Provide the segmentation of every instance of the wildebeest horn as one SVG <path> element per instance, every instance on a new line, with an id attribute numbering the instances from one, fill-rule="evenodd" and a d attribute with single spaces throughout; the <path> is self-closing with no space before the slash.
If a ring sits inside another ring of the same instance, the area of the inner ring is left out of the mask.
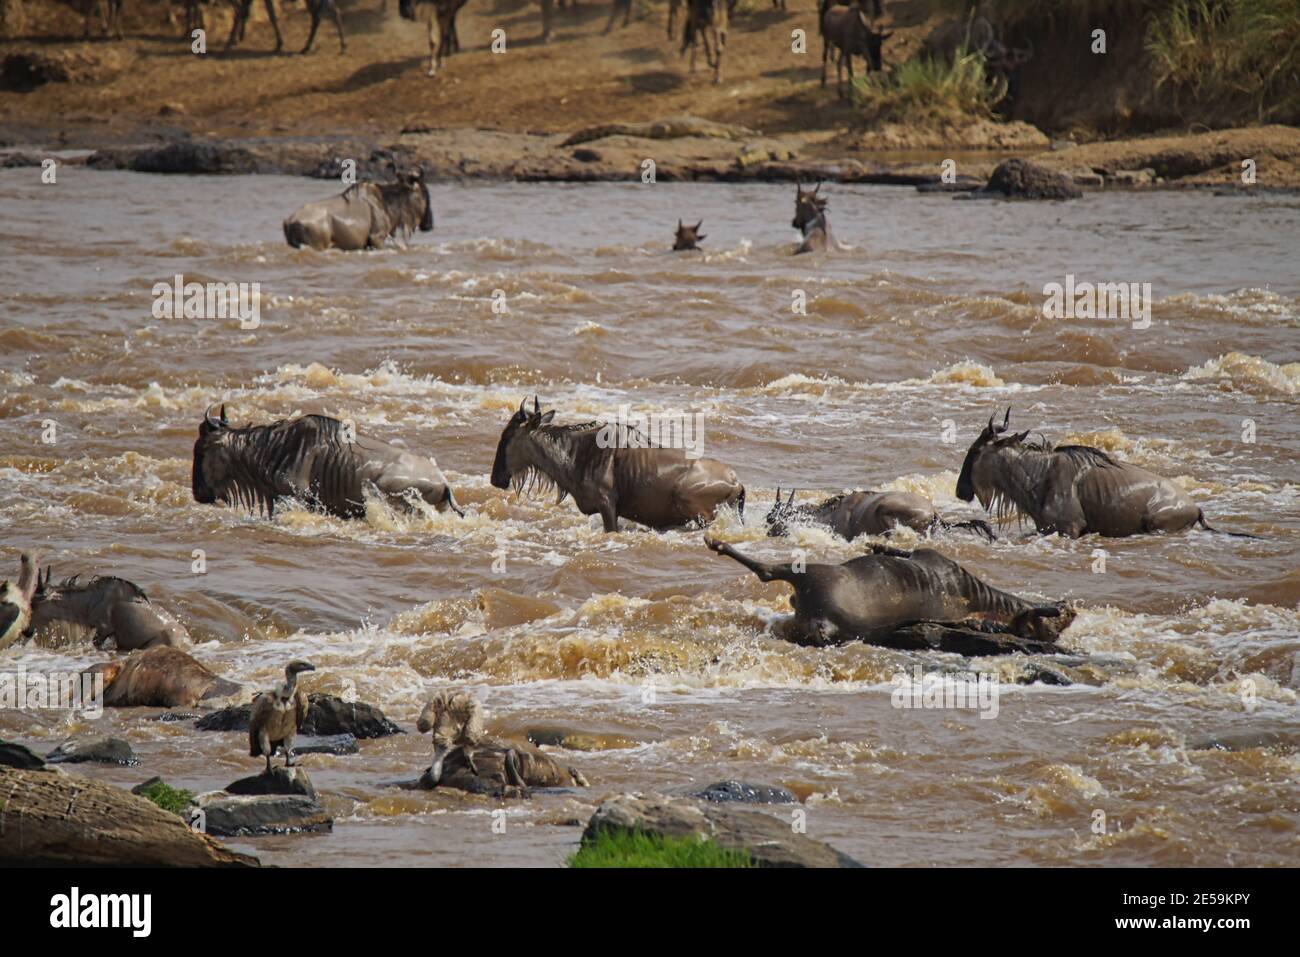
<path id="1" fill-rule="evenodd" d="M 537 395 L 535 395 L 534 400 L 534 414 L 540 414 L 540 404 L 539 399 Z"/>
<path id="2" fill-rule="evenodd" d="M 213 428 L 218 428 L 221 426 L 222 422 L 211 414 L 211 405 L 205 411 L 205 420 L 208 425 Z M 223 419 L 224 417 L 224 406 L 223 408 Z"/>
<path id="3" fill-rule="evenodd" d="M 521 402 L 518 412 L 522 415 L 527 415 L 526 405 L 527 401 L 525 397 Z"/>
<path id="4" fill-rule="evenodd" d="M 776 500 L 779 504 L 781 500 L 781 489 L 778 485 L 776 488 Z"/>
<path id="5" fill-rule="evenodd" d="M 694 228 L 697 232 L 701 227 L 702 225 L 702 219 L 700 219 Z"/>
<path id="6" fill-rule="evenodd" d="M 226 410 L 226 406 L 223 402 L 221 409 L 220 418 L 220 424 L 224 427 L 229 425 Z"/>

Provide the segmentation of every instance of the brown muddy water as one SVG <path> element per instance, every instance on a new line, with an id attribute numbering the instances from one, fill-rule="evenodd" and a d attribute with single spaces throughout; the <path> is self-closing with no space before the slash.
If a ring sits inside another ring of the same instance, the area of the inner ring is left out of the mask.
<path id="1" fill-rule="evenodd" d="M 38 549 L 60 575 L 109 572 L 132 578 L 189 624 L 200 660 L 253 688 L 269 687 L 291 656 L 316 662 L 308 687 L 374 701 L 412 733 L 362 744 L 360 756 L 302 758 L 337 819 L 332 835 L 233 841 L 274 864 L 558 865 L 575 846 L 589 808 L 608 792 L 698 787 L 726 777 L 790 787 L 806 802 L 808 834 L 875 865 L 1295 865 L 1300 862 L 1300 760 L 1293 747 L 1225 752 L 1190 749 L 1200 735 L 1255 729 L 1300 736 L 1300 268 L 1300 205 L 1295 198 L 1218 198 L 1205 193 L 1092 195 L 1070 205 L 967 202 L 884 187 L 825 187 L 842 255 L 791 258 L 792 187 L 760 185 L 441 185 L 432 189 L 438 228 L 403 250 L 323 254 L 286 248 L 279 221 L 303 201 L 331 194 L 332 184 L 280 177 L 164 177 L 64 168 L 50 187 L 32 170 L 1 171 L 0 480 L 4 574 L 15 574 L 20 549 Z M 763 557 L 842 561 L 869 548 L 801 529 L 791 543 L 765 539 L 762 516 L 777 485 L 829 492 L 858 486 L 922 490 L 948 515 L 974 515 L 953 493 L 964 450 L 992 410 L 1013 406 L 1012 424 L 1099 447 L 1179 480 L 1217 526 L 1257 534 L 1258 542 L 1198 532 L 1123 540 L 1021 538 L 1013 525 L 996 544 L 946 532 L 934 544 L 995 585 L 1021 594 L 1077 600 L 1083 610 L 1061 644 L 1093 684 L 1015 686 L 1023 657 L 981 662 L 1002 677 L 999 711 L 894 709 L 894 676 L 905 669 L 966 669 L 962 660 L 862 646 L 799 649 L 769 634 L 788 594 L 705 550 L 700 531 L 604 533 L 571 505 L 499 493 L 486 479 L 502 424 L 522 397 L 537 393 L 568 422 L 633 410 L 703 412 L 706 453 L 733 464 L 750 490 L 745 521 L 723 515 L 711 531 Z M 321 410 L 438 458 L 469 516 L 396 515 L 377 505 L 355 523 L 285 507 L 272 522 L 190 499 L 190 450 L 205 406 L 220 400 L 240 423 Z M 593 788 L 508 805 L 504 833 L 492 829 L 495 800 L 385 787 L 428 766 L 429 744 L 413 723 L 429 691 L 450 684 L 474 689 L 500 734 L 555 727 L 598 737 L 599 750 L 555 752 L 590 777 Z M 87 772 L 129 786 L 155 773 L 194 791 L 258 770 L 241 734 L 205 734 L 132 708 L 94 720 L 52 712 L 0 712 L 0 734 L 45 750 L 69 736 L 112 732 L 132 742 L 140 767 Z M 152 318 L 152 286 L 179 273 L 189 280 L 261 282 L 262 326 L 249 332 L 230 321 Z M 1121 319 L 1044 319 L 1042 288 L 1067 276 L 1153 284 L 1152 326 L 1138 331 Z M 5 668 L 70 669 L 107 657 L 80 635 L 69 644 L 45 639 L 3 652 Z M 677 217 L 704 219 L 704 254 L 667 253 Z M 206 552 L 207 574 L 191 573 L 192 550 Z M 791 313 L 795 289 L 807 293 L 807 316 Z"/>

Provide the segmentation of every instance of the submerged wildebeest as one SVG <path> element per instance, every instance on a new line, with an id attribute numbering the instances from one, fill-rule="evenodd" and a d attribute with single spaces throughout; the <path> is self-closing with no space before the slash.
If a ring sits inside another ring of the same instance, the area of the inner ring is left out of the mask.
<path id="1" fill-rule="evenodd" d="M 1057 533 L 1074 538 L 1091 533 L 1115 538 L 1154 532 L 1177 532 L 1196 525 L 1211 531 L 1200 508 L 1174 482 L 1132 464 L 1117 461 L 1102 450 L 1081 445 L 1054 446 L 1045 440 L 1027 441 L 1029 431 L 1008 435 L 1010 407 L 1000 425 L 991 418 L 967 452 L 957 484 L 956 497 L 968 502 L 978 497 L 982 505 L 1000 517 L 1028 516 L 1041 534 Z"/>
<path id="2" fill-rule="evenodd" d="M 683 55 L 690 49 L 690 72 L 695 73 L 697 47 L 703 45 L 707 64 L 714 69 L 714 84 L 722 83 L 722 58 L 728 30 L 729 9 L 725 0 L 688 0 L 681 49 Z"/>
<path id="3" fill-rule="evenodd" d="M 20 572 L 17 582 L 6 580 L 0 582 L 0 649 L 7 647 L 26 633 L 31 617 L 31 602 L 39 583 L 39 569 L 36 558 L 30 554 L 22 553 L 20 560 Z"/>
<path id="4" fill-rule="evenodd" d="M 745 489 L 731 468 L 718 461 L 702 457 L 691 459 L 679 448 L 646 447 L 637 434 L 635 443 L 611 438 L 612 426 L 596 421 L 564 426 L 552 424 L 554 409 L 543 414 L 536 396 L 532 413 L 526 410 L 526 399 L 503 428 L 491 474 L 491 484 L 500 489 L 538 485 L 557 488 L 557 505 L 570 495 L 583 515 L 600 514 L 605 532 L 616 531 L 619 517 L 659 530 L 709 523 L 719 508 L 734 505 L 743 517 Z"/>
<path id="5" fill-rule="evenodd" d="M 442 691 L 433 695 L 419 717 L 417 728 L 422 733 L 432 732 L 434 747 L 432 762 L 420 782 L 427 788 L 451 787 L 476 793 L 509 793 L 511 789 L 589 786 L 581 772 L 561 765 L 532 744 L 487 736 L 481 705 L 468 691 Z"/>
<path id="6" fill-rule="evenodd" d="M 782 637 L 801 645 L 824 646 L 859 640 L 878 645 L 899 648 L 935 647 L 970 655 L 1003 651 L 1007 647 L 993 638 L 981 642 L 979 634 L 1004 635 L 1027 642 L 1017 650 L 1039 650 L 1035 645 L 1050 645 L 1076 616 L 1065 604 L 1038 604 L 993 588 L 935 550 L 925 548 L 907 552 L 874 545 L 872 553 L 834 565 L 794 563 L 777 564 L 753 560 L 724 542 L 706 537 L 706 546 L 739 562 L 765 582 L 785 581 L 795 588 L 790 600 L 795 615 L 781 627 Z M 923 640 L 915 625 L 947 626 L 951 631 L 939 628 L 937 639 Z"/>
<path id="7" fill-rule="evenodd" d="M 702 218 L 693 226 L 684 225 L 680 218 L 677 225 L 673 251 L 694 250 L 698 248 L 697 243 L 708 237 L 702 233 L 698 232 L 702 226 Z"/>
<path id="8" fill-rule="evenodd" d="M 766 516 L 769 536 L 785 536 L 792 525 L 814 525 L 827 527 L 840 537 L 851 540 L 861 535 L 885 535 L 900 526 L 925 534 L 938 529 L 966 529 L 981 535 L 991 541 L 996 539 L 988 523 L 978 520 L 950 522 L 941 518 L 930 500 L 918 494 L 900 491 L 857 491 L 833 496 L 815 504 L 794 504 L 795 490 L 783 501 L 778 487 L 775 503 Z"/>
<path id="9" fill-rule="evenodd" d="M 97 7 L 100 11 L 103 28 L 104 37 L 115 36 L 118 40 L 123 38 L 121 19 L 123 0 L 82 0 L 85 12 L 83 36 L 90 37 L 92 30 L 92 16 Z"/>
<path id="10" fill-rule="evenodd" d="M 444 58 L 460 49 L 456 25 L 456 16 L 469 0 L 400 0 L 399 11 L 403 18 L 414 21 L 419 18 L 419 8 L 423 7 L 427 26 L 427 35 L 430 53 L 428 76 L 435 76 Z"/>
<path id="11" fill-rule="evenodd" d="M 848 87 L 852 87 L 854 78 L 852 58 L 858 55 L 865 60 L 867 72 L 883 70 L 882 43 L 891 37 L 892 33 L 878 32 L 873 29 L 866 12 L 858 3 L 846 7 L 833 6 L 826 8 L 821 21 L 823 48 L 821 86 L 825 87 L 827 63 L 832 47 L 837 51 L 837 92 L 842 98 L 847 96 L 843 78 L 844 69 L 847 65 Z"/>
<path id="12" fill-rule="evenodd" d="M 162 645 L 132 653 L 95 666 L 82 673 L 90 676 L 101 675 L 104 682 L 104 707 L 193 707 L 201 701 L 226 697 L 241 692 L 241 686 L 216 675 L 184 651 L 170 646 Z"/>
<path id="13" fill-rule="evenodd" d="M 56 584 L 50 581 L 51 571 L 47 566 L 43 580 L 39 578 L 32 604 L 32 616 L 26 633 L 29 637 L 51 622 L 66 622 L 93 630 L 92 643 L 99 649 L 111 638 L 118 650 L 135 650 L 165 645 L 184 647 L 190 643 L 188 631 L 168 612 L 151 602 L 145 592 L 132 582 L 112 576 L 96 576 L 82 583 L 75 575 Z"/>
<path id="14" fill-rule="evenodd" d="M 351 424 L 323 415 L 313 414 L 260 426 L 231 427 L 223 405 L 219 419 L 206 412 L 193 450 L 192 491 L 195 501 L 208 504 L 220 501 L 265 511 L 269 518 L 278 499 L 292 497 L 342 518 L 364 517 L 366 490 L 372 488 L 390 504 L 415 507 L 415 497 L 443 512 L 447 507 L 463 516 L 445 477 L 432 457 L 420 456 L 356 433 Z"/>
<path id="15" fill-rule="evenodd" d="M 820 181 L 812 190 L 805 191 L 796 180 L 796 211 L 792 223 L 793 227 L 800 230 L 803 236 L 803 242 L 795 249 L 796 254 L 835 249 L 837 245 L 832 235 L 827 212 L 828 200 L 818 194 L 822 185 Z"/>
<path id="16" fill-rule="evenodd" d="M 272 770 L 272 757 L 277 750 L 283 749 L 286 767 L 293 766 L 293 745 L 299 727 L 305 722 L 308 711 L 308 698 L 297 686 L 297 675 L 303 672 L 317 670 L 311 663 L 294 659 L 285 668 L 285 680 L 270 691 L 258 694 L 252 704 L 249 723 L 249 753 L 251 757 L 265 756 L 267 775 Z"/>
<path id="17" fill-rule="evenodd" d="M 305 204 L 283 221 L 283 229 L 287 243 L 295 249 L 305 245 L 317 250 L 333 247 L 345 250 L 356 250 L 382 247 L 387 240 L 401 232 L 399 242 L 404 243 L 416 229 L 427 232 L 434 228 L 433 210 L 422 167 L 416 167 L 399 174 L 393 183 L 355 183 L 333 198 Z"/>

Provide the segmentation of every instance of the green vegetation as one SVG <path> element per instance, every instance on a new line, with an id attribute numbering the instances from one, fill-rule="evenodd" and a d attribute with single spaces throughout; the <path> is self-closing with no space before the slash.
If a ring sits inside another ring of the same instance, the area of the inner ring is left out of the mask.
<path id="1" fill-rule="evenodd" d="M 194 795 L 190 791 L 174 788 L 159 780 L 148 787 L 138 792 L 140 796 L 144 797 L 162 809 L 186 818 Z"/>
<path id="2" fill-rule="evenodd" d="M 951 67 L 945 63 L 914 57 L 888 73 L 874 72 L 855 79 L 852 96 L 868 122 L 892 122 L 919 125 L 938 125 L 951 122 L 961 122 L 973 117 L 992 117 L 994 108 L 1006 95 L 1006 80 L 998 76 L 991 83 L 987 77 L 983 58 L 980 54 L 961 52 Z"/>
<path id="3" fill-rule="evenodd" d="M 750 857 L 743 852 L 730 850 L 710 841 L 687 838 L 664 838 L 658 835 L 623 831 L 601 830 L 594 841 L 584 843 L 567 861 L 568 866 L 575 868 L 748 868 L 754 866 Z"/>
<path id="4" fill-rule="evenodd" d="M 1189 93 L 1200 102 L 1223 102 L 1248 99 L 1260 122 L 1276 119 L 1290 121 L 1300 115 L 1300 4 L 1294 0 L 1179 0 L 1169 3 L 1152 18 L 1147 31 L 1147 52 L 1153 59 L 1158 85 Z"/>

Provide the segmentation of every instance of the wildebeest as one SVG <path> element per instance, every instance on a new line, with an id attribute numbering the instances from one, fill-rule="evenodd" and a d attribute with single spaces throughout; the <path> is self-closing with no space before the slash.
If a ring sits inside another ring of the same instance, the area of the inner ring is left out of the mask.
<path id="1" fill-rule="evenodd" d="M 1038 604 L 993 588 L 935 550 L 923 548 L 908 552 L 874 545 L 873 552 L 836 565 L 818 564 L 768 563 L 752 559 L 725 543 L 706 537 L 706 546 L 741 563 L 765 582 L 785 581 L 795 588 L 790 600 L 795 615 L 781 627 L 783 637 L 800 645 L 825 646 L 860 640 L 877 645 L 899 648 L 935 647 L 970 654 L 994 653 L 1006 647 L 992 637 L 984 644 L 977 634 L 1004 635 L 1030 643 L 1022 648 L 1051 644 L 1076 616 L 1074 610 L 1063 604 Z M 937 643 L 922 640 L 916 626 L 934 624 L 963 632 L 960 642 L 952 644 L 941 627 Z"/>
<path id="2" fill-rule="evenodd" d="M 307 40 L 301 52 L 306 55 L 311 50 L 323 13 L 328 9 L 335 24 L 339 39 L 340 47 L 340 54 L 346 52 L 347 46 L 340 13 L 337 4 L 337 0 L 305 0 L 311 17 L 311 26 Z"/>
<path id="3" fill-rule="evenodd" d="M 794 490 L 784 502 L 778 487 L 775 502 L 765 517 L 769 536 L 785 536 L 792 525 L 813 525 L 827 527 L 840 537 L 850 540 L 862 535 L 885 535 L 900 526 L 925 534 L 938 529 L 966 529 L 981 535 L 992 542 L 995 537 L 988 523 L 978 520 L 949 522 L 941 518 L 930 500 L 918 494 L 900 491 L 857 491 L 833 496 L 815 504 L 794 504 Z"/>
<path id="4" fill-rule="evenodd" d="M 433 210 L 422 168 L 416 167 L 399 174 L 395 181 L 386 183 L 356 183 L 330 199 L 305 204 L 284 220 L 283 229 L 287 243 L 295 249 L 305 245 L 319 250 L 335 247 L 346 251 L 382 247 L 389 237 L 398 237 L 398 242 L 405 242 L 416 229 L 427 232 L 434 228 Z"/>
<path id="5" fill-rule="evenodd" d="M 557 488 L 557 505 L 570 495 L 583 515 L 600 514 L 605 532 L 616 531 L 619 517 L 659 530 L 708 523 L 720 507 L 734 505 L 743 516 L 745 489 L 731 468 L 711 458 L 689 458 L 682 449 L 654 447 L 610 437 L 614 427 L 597 421 L 571 425 L 553 425 L 554 409 L 543 414 L 536 396 L 530 413 L 525 400 L 503 428 L 491 474 L 491 484 L 500 489 L 540 486 Z"/>
<path id="6" fill-rule="evenodd" d="M 190 643 L 189 633 L 172 615 L 152 602 L 141 588 L 132 582 L 114 576 L 96 576 L 84 582 L 74 576 L 57 583 L 50 582 L 51 570 L 47 567 L 43 578 L 38 578 L 38 585 L 32 603 L 32 615 L 26 634 L 32 635 L 51 622 L 66 622 L 93 630 L 92 643 L 99 649 L 111 638 L 118 650 L 132 650 L 163 646 L 184 647 Z"/>
<path id="7" fill-rule="evenodd" d="M 427 25 L 427 32 L 430 54 L 429 76 L 435 76 L 444 58 L 459 50 L 459 44 L 456 26 L 456 16 L 469 0 L 400 0 L 399 9 L 401 17 L 415 21 L 419 14 L 419 8 L 423 7 Z"/>
<path id="8" fill-rule="evenodd" d="M 1029 44 L 1022 48 L 1009 47 L 1000 39 L 998 28 L 985 16 L 974 16 L 967 20 L 951 20 L 936 26 L 923 41 L 919 56 L 952 67 L 963 53 L 976 54 L 982 58 L 987 78 L 991 83 L 999 79 L 1006 83 L 1007 96 L 1013 98 L 1016 92 L 1017 70 L 1033 56 L 1033 45 Z"/>
<path id="9" fill-rule="evenodd" d="M 491 737 L 485 734 L 481 705 L 470 693 L 462 691 L 445 691 L 434 694 L 421 713 L 417 726 L 421 733 L 433 732 L 434 750 L 432 763 L 420 782 L 427 788 L 451 787 L 478 793 L 506 793 L 532 787 L 586 787 L 589 783 L 580 771 L 561 765 L 532 744 Z"/>
<path id="10" fill-rule="evenodd" d="M 121 24 L 121 19 L 123 0 L 82 0 L 85 12 L 84 23 L 84 37 L 90 37 L 92 28 L 92 16 L 97 7 L 100 11 L 101 19 L 103 26 L 103 33 L 105 37 L 114 36 L 118 39 L 122 39 L 123 35 Z"/>
<path id="11" fill-rule="evenodd" d="M 619 13 L 623 13 L 623 21 L 622 26 L 625 28 L 630 25 L 632 10 L 632 4 L 633 0 L 612 0 L 610 15 L 604 28 L 603 33 L 608 34 L 612 30 Z"/>
<path id="12" fill-rule="evenodd" d="M 821 20 L 823 47 L 821 85 L 825 87 L 827 63 L 832 48 L 838 51 L 837 60 L 837 93 L 842 97 L 846 96 L 843 78 L 844 67 L 848 68 L 848 87 L 852 87 L 854 77 L 852 60 L 854 56 L 864 57 L 867 72 L 883 70 L 882 43 L 891 37 L 893 33 L 878 32 L 873 29 L 864 9 L 856 2 L 847 7 L 831 6 L 825 10 Z"/>
<path id="13" fill-rule="evenodd" d="M 729 7 L 724 0 L 688 0 L 681 50 L 682 55 L 690 50 L 690 72 L 695 72 L 697 46 L 702 45 L 706 56 L 706 61 L 714 70 L 714 84 L 722 83 L 722 58 L 728 30 Z"/>
<path id="14" fill-rule="evenodd" d="M 17 582 L 6 580 L 0 582 L 0 650 L 13 643 L 28 630 L 31 614 L 31 602 L 38 585 L 39 569 L 36 558 L 30 554 L 22 553 L 20 560 L 20 572 Z"/>
<path id="15" fill-rule="evenodd" d="M 348 423 L 317 413 L 260 426 L 231 427 L 223 405 L 219 419 L 206 412 L 193 450 L 192 493 L 196 502 L 237 504 L 271 514 L 278 499 L 294 497 L 344 519 L 365 516 L 365 491 L 372 488 L 391 504 L 414 507 L 415 497 L 443 512 L 448 508 L 463 515 L 445 477 L 432 457 L 420 456 L 361 435 Z"/>
<path id="16" fill-rule="evenodd" d="M 167 645 L 160 645 L 93 666 L 82 674 L 102 676 L 104 683 L 104 707 L 193 707 L 201 701 L 230 696 L 240 692 L 241 686 L 216 675 L 184 651 Z"/>
<path id="17" fill-rule="evenodd" d="M 1211 530 L 1202 511 L 1181 488 L 1168 479 L 1134 465 L 1118 461 L 1102 450 L 1082 445 L 1054 446 L 1044 439 L 1028 442 L 1029 431 L 1004 436 L 1009 426 L 1009 407 L 1000 426 L 991 418 L 967 452 L 957 484 L 956 495 L 967 503 L 977 497 L 983 506 L 1001 517 L 1028 516 L 1042 535 L 1056 533 L 1073 538 L 1092 533 L 1114 538 L 1156 532 L 1177 532 L 1195 525 Z"/>
<path id="18" fill-rule="evenodd" d="M 698 248 L 697 243 L 708 237 L 699 232 L 702 225 L 702 218 L 693 226 L 684 225 L 680 218 L 677 225 L 673 251 L 694 250 Z"/>
<path id="19" fill-rule="evenodd" d="M 812 190 L 804 191 L 800 183 L 796 182 L 796 210 L 791 227 L 801 230 L 803 241 L 795 251 L 796 254 L 834 249 L 837 245 L 831 233 L 827 212 L 828 200 L 820 195 L 820 181 Z"/>
<path id="20" fill-rule="evenodd" d="M 267 773 L 271 773 L 272 757 L 277 749 L 283 749 L 286 767 L 293 766 L 293 745 L 298 729 L 306 720 L 308 709 L 308 698 L 297 686 L 297 675 L 303 672 L 317 670 L 309 661 L 293 660 L 285 668 L 285 680 L 270 691 L 258 694 L 252 704 L 249 723 L 249 753 L 251 757 L 265 756 Z"/>
<path id="21" fill-rule="evenodd" d="M 228 0 L 234 9 L 232 28 L 226 46 L 227 51 L 244 40 L 247 23 L 254 0 Z M 279 53 L 283 46 L 283 39 L 278 23 L 274 7 L 273 0 L 263 0 L 270 22 L 276 37 L 276 44 L 273 52 Z"/>

